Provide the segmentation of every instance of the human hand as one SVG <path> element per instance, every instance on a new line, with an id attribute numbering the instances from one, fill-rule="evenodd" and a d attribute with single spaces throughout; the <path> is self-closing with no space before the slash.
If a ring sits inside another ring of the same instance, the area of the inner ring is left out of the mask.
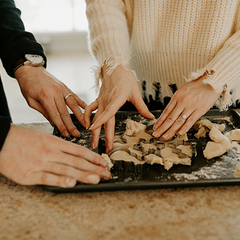
<path id="1" fill-rule="evenodd" d="M 67 106 L 70 108 L 80 123 L 85 127 L 84 117 L 81 111 L 80 107 L 85 108 L 86 104 L 64 84 L 49 73 L 43 67 L 23 66 L 16 70 L 15 76 L 20 86 L 21 91 L 27 102 L 29 106 L 33 108 L 43 114 L 46 119 L 48 119 L 51 124 L 56 126 L 62 134 L 65 137 L 69 136 L 69 131 L 73 136 L 78 137 L 80 134 L 76 127 L 73 123 L 67 108 Z"/>
<path id="2" fill-rule="evenodd" d="M 115 123 L 115 119 L 114 115 L 123 104 L 127 101 L 131 102 L 137 109 L 141 115 L 147 118 L 154 118 L 154 115 L 149 111 L 142 98 L 137 83 L 136 79 L 130 68 L 118 66 L 113 72 L 110 76 L 106 74 L 106 67 L 103 68 L 103 77 L 102 84 L 98 98 L 95 101 L 85 108 L 84 119 L 88 128 L 89 126 L 91 131 L 92 129 L 92 148 L 95 149 L 98 144 L 101 127 L 104 123 L 105 134 L 106 138 L 106 153 L 110 152 L 113 147 L 114 133 Z M 98 109 L 93 119 L 93 123 L 90 127 L 90 118 L 92 111 Z"/>
<path id="3" fill-rule="evenodd" d="M 59 138 L 57 137 L 42 131 L 33 129 L 28 129 L 12 125 L 0 153 L 0 172 L 7 177 L 19 184 L 26 185 L 35 185 L 37 184 L 64 187 L 73 187 L 77 181 L 90 184 L 97 184 L 101 178 L 108 181 L 111 176 L 110 172 L 105 169 L 107 162 L 99 155 L 86 148 Z"/>
<path id="4" fill-rule="evenodd" d="M 216 102 L 219 98 L 221 94 L 216 92 L 209 84 L 204 84 L 203 81 L 206 77 L 206 74 L 196 80 L 190 82 L 184 85 L 176 91 L 171 100 L 153 127 L 155 131 L 152 135 L 157 138 L 161 136 L 165 140 L 172 138 L 177 132 L 181 135 L 185 134 L 201 116 L 205 114 Z"/>

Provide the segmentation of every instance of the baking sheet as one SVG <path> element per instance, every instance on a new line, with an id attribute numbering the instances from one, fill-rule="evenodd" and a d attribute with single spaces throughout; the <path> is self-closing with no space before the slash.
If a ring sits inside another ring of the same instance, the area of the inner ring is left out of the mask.
<path id="1" fill-rule="evenodd" d="M 102 181 L 98 184 L 94 185 L 79 183 L 73 188 L 62 188 L 58 187 L 44 186 L 47 190 L 55 192 L 76 192 L 99 191 L 122 190 L 147 189 L 159 188 L 180 187 L 214 186 L 227 185 L 233 185 L 240 184 L 240 178 L 234 178 L 234 173 L 236 165 L 239 163 L 240 156 L 235 149 L 231 149 L 225 154 L 220 157 L 208 160 L 203 155 L 203 149 L 205 148 L 206 142 L 211 139 L 202 139 L 198 140 L 193 136 L 194 132 L 190 131 L 189 134 L 189 138 L 197 141 L 197 155 L 192 157 L 192 162 L 191 166 L 178 165 L 174 165 L 169 171 L 165 170 L 163 166 L 158 164 L 151 165 L 147 164 L 143 171 L 134 172 L 128 169 L 128 170 L 123 171 L 124 166 L 119 167 L 119 169 L 112 169 L 112 178 L 108 181 Z M 216 109 L 213 109 L 203 116 L 215 123 L 224 123 L 226 127 L 225 133 L 233 129 L 240 128 L 240 116 L 237 111 L 231 109 L 225 112 L 220 112 Z M 126 119 L 131 119 L 146 124 L 151 124 L 151 120 L 143 118 L 138 112 L 116 112 L 116 124 L 115 133 L 125 131 L 126 123 Z M 72 114 L 72 118 L 75 124 L 81 133 L 81 137 L 77 138 L 70 137 L 66 139 L 80 145 L 90 148 L 91 144 L 91 132 L 81 126 Z M 100 141 L 99 147 L 93 151 L 100 154 L 105 152 L 104 144 Z M 57 136 L 62 137 L 59 131 L 55 127 L 53 134 Z M 161 111 L 152 111 L 156 118 L 160 117 Z M 101 132 L 101 137 L 105 136 L 103 128 Z"/>

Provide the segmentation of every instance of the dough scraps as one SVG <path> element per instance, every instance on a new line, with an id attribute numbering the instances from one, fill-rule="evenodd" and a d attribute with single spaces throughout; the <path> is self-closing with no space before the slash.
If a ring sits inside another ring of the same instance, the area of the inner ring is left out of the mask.
<path id="1" fill-rule="evenodd" d="M 106 169 L 110 170 L 113 166 L 113 164 L 110 159 L 108 155 L 103 153 L 101 156 L 107 161 L 108 165 L 106 168 Z"/>
<path id="2" fill-rule="evenodd" d="M 227 152 L 230 148 L 230 142 L 228 138 L 222 134 L 216 126 L 212 126 L 212 127 L 209 133 L 209 137 L 213 140 L 213 142 L 211 141 L 207 142 L 206 148 L 204 149 L 203 153 L 205 157 L 205 158 L 210 159 L 220 156 Z"/>
<path id="3" fill-rule="evenodd" d="M 131 136 L 140 132 L 141 131 L 145 131 L 146 127 L 145 125 L 132 120 L 128 120 L 126 125 L 126 129 L 125 134 L 129 136 Z"/>
<path id="4" fill-rule="evenodd" d="M 236 129 L 231 131 L 226 133 L 225 136 L 228 137 L 229 140 L 232 141 L 240 141 L 240 129 Z"/>
<path id="5" fill-rule="evenodd" d="M 201 138 L 205 138 L 206 137 L 206 133 L 208 133 L 212 128 L 213 127 L 217 128 L 220 132 L 223 132 L 225 129 L 225 125 L 223 124 L 219 124 L 213 123 L 209 120 L 203 117 L 198 120 L 197 121 L 193 126 L 193 128 L 197 130 L 198 132 L 194 135 L 197 139 Z"/>

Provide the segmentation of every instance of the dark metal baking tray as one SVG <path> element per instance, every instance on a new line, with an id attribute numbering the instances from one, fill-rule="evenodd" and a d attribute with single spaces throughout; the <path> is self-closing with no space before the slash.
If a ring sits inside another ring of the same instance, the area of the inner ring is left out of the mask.
<path id="1" fill-rule="evenodd" d="M 102 181 L 98 184 L 94 185 L 79 183 L 73 188 L 64 188 L 48 186 L 44 186 L 44 188 L 51 191 L 60 193 L 69 192 L 109 191 L 116 190 L 129 190 L 146 189 L 178 187 L 192 187 L 234 185 L 240 184 L 240 178 L 234 178 L 234 173 L 236 165 L 239 163 L 239 154 L 235 151 L 231 149 L 225 154 L 223 156 L 208 160 L 203 155 L 203 150 L 208 139 L 202 139 L 197 141 L 197 155 L 192 157 L 192 162 L 191 166 L 175 165 L 168 171 L 164 169 L 162 165 L 155 164 L 153 165 L 147 164 L 145 171 L 140 174 L 136 174 L 130 171 L 123 171 L 123 169 L 112 169 L 112 178 L 108 181 Z M 233 129 L 240 128 L 240 116 L 238 112 L 232 109 L 224 112 L 221 112 L 216 109 L 212 109 L 203 116 L 215 123 L 225 123 L 227 132 Z M 144 124 L 148 124 L 149 120 L 144 118 L 137 112 L 120 111 L 116 113 L 116 123 L 115 132 L 124 132 L 126 124 L 126 119 L 131 119 L 142 122 Z M 91 131 L 88 131 L 79 124 L 74 115 L 71 115 L 72 119 L 74 123 L 81 132 L 81 136 L 78 138 L 69 137 L 67 140 L 86 147 L 90 149 L 91 141 Z M 93 151 L 100 154 L 105 152 L 104 145 L 100 142 L 99 147 Z M 152 111 L 156 118 L 160 117 L 161 111 Z M 55 128 L 53 134 L 57 136 L 62 137 L 57 128 Z M 104 136 L 104 131 L 102 128 L 101 136 Z M 193 135 L 190 130 L 189 136 Z"/>

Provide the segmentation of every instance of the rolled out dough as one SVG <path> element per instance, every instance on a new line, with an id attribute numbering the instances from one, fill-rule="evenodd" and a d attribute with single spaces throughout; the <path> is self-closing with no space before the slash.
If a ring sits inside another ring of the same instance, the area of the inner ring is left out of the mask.
<path id="1" fill-rule="evenodd" d="M 111 154 L 110 158 L 112 159 L 110 160 L 120 161 L 133 162 L 135 165 L 140 164 L 144 164 L 144 162 L 142 161 L 140 161 L 136 158 L 130 155 L 125 151 L 118 150 L 120 151 L 117 151 L 112 154 Z"/>

